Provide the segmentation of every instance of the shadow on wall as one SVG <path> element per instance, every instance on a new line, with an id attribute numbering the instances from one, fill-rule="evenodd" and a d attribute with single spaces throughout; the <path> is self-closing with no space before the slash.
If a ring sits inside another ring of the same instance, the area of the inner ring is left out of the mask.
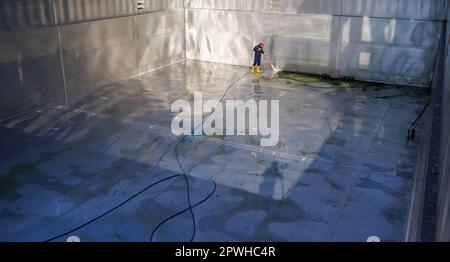
<path id="1" fill-rule="evenodd" d="M 384 1 L 342 1 L 342 8 L 339 1 L 296 1 L 286 0 L 280 2 L 279 8 L 272 8 L 267 0 L 255 11 L 250 9 L 235 11 L 241 1 L 236 1 L 234 5 L 224 6 L 209 2 L 195 1 L 196 5 L 187 8 L 187 58 L 192 59 L 249 66 L 252 58 L 252 47 L 260 41 L 266 42 L 268 52 L 264 63 L 268 70 L 271 63 L 284 70 L 352 77 L 362 80 L 390 83 L 424 86 L 430 85 L 439 37 L 439 29 L 442 23 L 439 16 L 441 1 L 422 4 L 417 1 L 393 1 L 388 3 Z"/>
<path id="2" fill-rule="evenodd" d="M 337 46 L 330 43 L 328 65 L 332 76 L 334 71 L 340 76 L 355 78 L 361 80 L 409 85 L 430 86 L 433 74 L 434 64 L 436 60 L 441 22 L 433 21 L 422 21 L 388 18 L 390 14 L 394 17 L 401 17 L 400 12 L 391 14 L 387 12 L 382 15 L 389 15 L 385 18 L 372 18 L 367 16 L 357 17 L 344 16 L 349 10 L 358 14 L 366 14 L 375 15 L 373 10 L 384 10 L 383 3 L 377 2 L 359 1 L 356 6 L 341 6 L 340 12 L 343 16 L 332 15 L 330 28 L 339 28 Z M 418 3 L 411 1 L 401 4 L 407 11 L 417 7 Z M 425 17 L 437 17 L 436 9 L 431 7 Z M 399 8 L 398 2 L 391 4 Z M 298 9 L 300 13 L 303 6 Z M 334 39 L 334 35 L 329 38 Z"/>

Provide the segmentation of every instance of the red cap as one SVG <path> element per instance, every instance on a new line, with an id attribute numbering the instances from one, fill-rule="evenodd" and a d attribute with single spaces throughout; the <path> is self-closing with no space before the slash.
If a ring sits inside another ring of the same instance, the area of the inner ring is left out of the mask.
<path id="1" fill-rule="evenodd" d="M 261 48 L 264 48 L 265 46 L 264 42 L 262 42 L 259 44 Z"/>

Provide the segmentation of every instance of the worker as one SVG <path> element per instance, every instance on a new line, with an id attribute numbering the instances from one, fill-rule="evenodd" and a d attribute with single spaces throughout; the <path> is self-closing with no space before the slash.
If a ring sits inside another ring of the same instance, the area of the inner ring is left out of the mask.
<path id="1" fill-rule="evenodd" d="M 260 73 L 261 59 L 263 53 L 264 55 L 264 49 L 265 45 L 262 41 L 261 43 L 254 47 L 253 52 L 255 53 L 254 56 L 254 62 L 251 71 L 253 74 L 255 71 L 255 66 L 256 68 L 256 72 L 259 73 Z"/>

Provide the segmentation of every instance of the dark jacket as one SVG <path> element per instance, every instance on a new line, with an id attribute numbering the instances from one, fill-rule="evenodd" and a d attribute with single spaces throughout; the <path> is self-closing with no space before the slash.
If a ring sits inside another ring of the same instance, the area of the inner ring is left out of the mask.
<path id="1" fill-rule="evenodd" d="M 252 50 L 255 52 L 255 58 L 261 58 L 262 54 L 264 54 L 264 49 L 262 48 L 258 45 Z"/>

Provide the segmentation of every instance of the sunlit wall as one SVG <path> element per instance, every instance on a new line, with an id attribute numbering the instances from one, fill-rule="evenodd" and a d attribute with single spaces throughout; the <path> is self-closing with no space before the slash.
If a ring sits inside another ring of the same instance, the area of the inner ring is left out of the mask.
<path id="1" fill-rule="evenodd" d="M 252 61 L 252 47 L 262 40 L 267 44 L 266 68 L 271 64 L 282 69 L 339 76 L 354 77 L 358 79 L 382 82 L 426 86 L 430 85 L 438 47 L 440 29 L 445 18 L 445 0 L 220 0 L 185 0 L 187 28 L 187 58 L 242 65 L 250 65 Z"/>

